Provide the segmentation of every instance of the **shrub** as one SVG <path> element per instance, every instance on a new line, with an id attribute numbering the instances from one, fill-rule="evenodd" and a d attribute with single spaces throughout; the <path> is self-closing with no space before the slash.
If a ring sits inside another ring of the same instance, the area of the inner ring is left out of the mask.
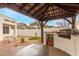
<path id="1" fill-rule="evenodd" d="M 23 37 L 20 39 L 21 43 L 24 43 L 25 41 L 25 39 Z"/>
<path id="2" fill-rule="evenodd" d="M 30 37 L 29 40 L 40 40 L 42 38 L 35 36 L 34 37 Z"/>

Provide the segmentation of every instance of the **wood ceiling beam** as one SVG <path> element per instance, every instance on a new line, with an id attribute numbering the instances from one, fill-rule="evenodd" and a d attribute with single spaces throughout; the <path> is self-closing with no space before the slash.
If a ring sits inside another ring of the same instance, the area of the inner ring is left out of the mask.
<path id="1" fill-rule="evenodd" d="M 43 15 L 46 8 L 46 7 L 41 10 L 41 11 L 34 15 L 34 17 L 39 18 Z M 40 17 L 40 15 L 41 15 L 41 16 Z"/>
<path id="2" fill-rule="evenodd" d="M 71 24 L 73 23 L 69 20 L 70 19 L 65 18 L 63 19 L 67 21 Z"/>
<path id="3" fill-rule="evenodd" d="M 48 21 L 49 20 L 43 22 L 43 26 L 45 26 L 45 25 Z"/>
<path id="4" fill-rule="evenodd" d="M 6 7 L 11 9 L 17 12 L 18 12 L 22 13 L 19 8 L 16 4 L 12 3 L 13 4 L 7 4 Z"/>
<path id="5" fill-rule="evenodd" d="M 57 4 L 53 4 L 63 9 L 64 10 L 73 14 L 78 13 L 76 11 L 70 10 L 65 7 L 61 6 L 63 5 Z"/>
<path id="6" fill-rule="evenodd" d="M 45 4 L 42 6 L 36 11 L 31 15 L 34 15 L 38 13 L 38 12 L 44 8 L 47 4 Z"/>
<path id="7" fill-rule="evenodd" d="M 31 9 L 26 12 L 29 13 L 39 5 L 41 3 L 38 3 L 34 4 L 34 6 L 30 8 Z"/>
<path id="8" fill-rule="evenodd" d="M 75 15 L 69 14 L 71 15 L 64 15 L 51 17 L 47 17 L 43 19 L 44 21 L 49 20 L 53 20 L 66 18 L 74 16 Z"/>
<path id="9" fill-rule="evenodd" d="M 49 7 L 49 5 L 47 5 L 44 11 L 45 12 L 42 12 L 35 17 L 39 18 L 40 15 L 42 15 L 41 18 L 43 18 L 45 14 Z"/>
<path id="10" fill-rule="evenodd" d="M 15 11 L 25 15 L 37 20 L 39 20 L 33 17 L 34 16 L 29 16 L 27 13 L 23 12 L 19 9 L 19 7 L 12 3 L 10 4 L 12 5 L 7 4 L 3 5 L 3 6 L 11 9 Z M 2 5 L 1 3 L 0 5 Z"/>
<path id="11" fill-rule="evenodd" d="M 45 25 L 48 21 L 49 20 L 45 21 L 42 21 L 43 22 L 42 26 L 46 26 Z M 41 26 L 41 22 L 40 20 L 39 23 Z"/>
<path id="12" fill-rule="evenodd" d="M 79 8 L 79 3 L 71 3 L 73 4 L 69 3 L 65 3 L 63 4 L 59 4 L 65 6 L 66 6 L 70 8 L 75 8 L 75 9 Z"/>
<path id="13" fill-rule="evenodd" d="M 22 10 L 27 4 L 28 3 L 24 3 L 18 8 L 21 10 L 22 12 Z"/>
<path id="14" fill-rule="evenodd" d="M 6 3 L 0 3 L 0 8 L 3 8 L 8 6 L 8 4 Z"/>

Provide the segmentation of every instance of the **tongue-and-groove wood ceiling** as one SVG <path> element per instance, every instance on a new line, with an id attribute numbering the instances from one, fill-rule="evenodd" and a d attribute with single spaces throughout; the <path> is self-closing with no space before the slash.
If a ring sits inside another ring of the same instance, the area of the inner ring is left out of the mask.
<path id="1" fill-rule="evenodd" d="M 79 4 L 67 4 L 63 3 L 65 4 L 60 3 L 56 4 L 57 3 L 2 3 L 1 2 L 0 7 L 6 7 L 14 10 L 21 13 L 36 19 L 41 21 L 41 20 L 45 21 L 46 20 L 50 20 L 61 19 L 71 17 L 77 15 L 79 10 Z"/>

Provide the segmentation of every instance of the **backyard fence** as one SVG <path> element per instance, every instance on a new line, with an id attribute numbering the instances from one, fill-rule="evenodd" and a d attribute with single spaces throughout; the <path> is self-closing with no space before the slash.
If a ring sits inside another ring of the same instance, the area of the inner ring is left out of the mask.
<path id="1" fill-rule="evenodd" d="M 38 35 L 36 36 L 41 36 L 41 30 L 39 29 L 27 29 L 23 30 L 19 29 L 17 31 L 18 36 L 33 36 Z M 46 28 L 45 27 L 44 32 L 48 32 L 57 31 L 58 29 L 62 29 L 60 28 Z"/>

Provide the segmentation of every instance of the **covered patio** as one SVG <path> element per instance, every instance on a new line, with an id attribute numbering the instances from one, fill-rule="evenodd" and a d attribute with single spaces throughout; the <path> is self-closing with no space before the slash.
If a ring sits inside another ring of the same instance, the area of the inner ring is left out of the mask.
<path id="1" fill-rule="evenodd" d="M 39 23 L 41 27 L 41 39 L 42 41 L 40 42 L 45 43 L 43 42 L 44 40 L 44 32 L 43 28 L 46 23 L 51 20 L 56 20 L 63 19 L 69 22 L 72 26 L 72 33 L 75 33 L 76 27 L 75 28 L 76 16 L 78 15 L 79 11 L 79 4 L 63 4 L 57 3 L 59 4 L 53 3 L 3 3 L 5 4 L 1 3 L 0 6 L 1 8 L 5 8 L 5 7 L 9 8 L 13 10 L 21 13 L 37 20 L 38 20 Z M 67 19 L 70 18 L 72 19 Z"/>

